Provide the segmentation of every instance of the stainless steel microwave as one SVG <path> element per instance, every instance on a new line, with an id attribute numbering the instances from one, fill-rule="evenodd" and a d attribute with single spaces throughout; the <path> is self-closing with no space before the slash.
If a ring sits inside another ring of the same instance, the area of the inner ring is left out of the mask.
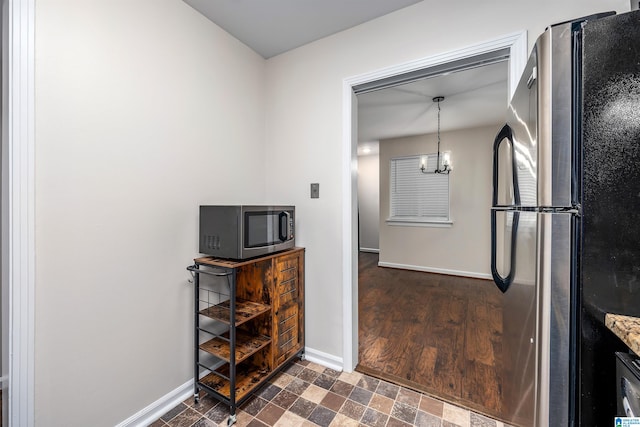
<path id="1" fill-rule="evenodd" d="M 221 258 L 236 259 L 245 259 L 293 248 L 295 244 L 295 206 L 252 206 L 236 205 L 234 206 L 200 206 L 199 233 L 199 252 Z"/>

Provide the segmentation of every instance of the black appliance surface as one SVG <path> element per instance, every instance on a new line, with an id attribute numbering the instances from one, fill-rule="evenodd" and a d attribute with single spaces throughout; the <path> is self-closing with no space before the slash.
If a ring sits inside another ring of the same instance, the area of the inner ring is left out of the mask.
<path id="1" fill-rule="evenodd" d="M 632 354 L 617 352 L 616 357 L 617 408 L 617 416 L 624 417 L 640 417 L 640 358 Z"/>
<path id="2" fill-rule="evenodd" d="M 640 317 L 640 11 L 586 22 L 578 43 L 581 50 L 581 90 L 578 118 L 582 114 L 581 127 L 582 179 L 582 233 L 579 338 L 580 401 L 578 426 L 610 426 L 616 413 L 615 392 L 615 351 L 623 351 L 627 348 L 603 325 L 606 312 Z"/>

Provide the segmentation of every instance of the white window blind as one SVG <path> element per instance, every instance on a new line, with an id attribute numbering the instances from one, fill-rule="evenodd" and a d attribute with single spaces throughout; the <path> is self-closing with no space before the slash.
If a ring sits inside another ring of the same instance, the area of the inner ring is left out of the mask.
<path id="1" fill-rule="evenodd" d="M 444 222 L 449 221 L 449 174 L 422 173 L 420 167 L 424 160 L 426 171 L 434 171 L 437 167 L 437 154 L 431 154 L 391 159 L 390 171 L 391 201 L 389 221 L 422 222 Z"/>

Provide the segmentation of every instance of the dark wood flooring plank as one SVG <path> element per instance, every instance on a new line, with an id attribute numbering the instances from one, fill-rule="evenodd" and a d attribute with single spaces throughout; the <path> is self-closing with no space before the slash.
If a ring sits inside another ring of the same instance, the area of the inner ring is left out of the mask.
<path id="1" fill-rule="evenodd" d="M 359 370 L 436 396 L 497 418 L 503 418 L 500 412 L 502 394 L 501 379 L 497 373 L 502 371 L 502 318 L 501 295 L 491 281 L 377 267 L 378 254 L 361 253 L 359 260 Z"/>

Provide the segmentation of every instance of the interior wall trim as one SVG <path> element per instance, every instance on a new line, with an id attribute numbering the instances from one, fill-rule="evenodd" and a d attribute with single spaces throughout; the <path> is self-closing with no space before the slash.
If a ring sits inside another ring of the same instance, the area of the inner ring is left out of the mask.
<path id="1" fill-rule="evenodd" d="M 158 399 L 120 423 L 115 427 L 129 427 L 150 425 L 170 410 L 193 395 L 193 378 Z M 342 371 L 342 359 L 338 357 L 309 347 L 305 347 L 305 358 L 310 361 L 338 371 Z M 200 376 L 205 376 L 207 372 L 203 372 Z M 224 364 L 221 363 L 215 366 L 220 366 Z"/>
<path id="2" fill-rule="evenodd" d="M 188 398 L 193 395 L 193 378 L 168 393 L 135 414 L 115 426 L 119 427 L 147 426 L 154 422 L 170 410 Z"/>
<path id="3" fill-rule="evenodd" d="M 441 274 L 474 278 L 492 280 L 492 276 L 488 273 L 471 272 L 467 271 L 439 268 L 426 266 L 422 266 L 385 262 L 378 262 L 379 267 L 393 268 L 407 270 Z"/>
<path id="4" fill-rule="evenodd" d="M 305 359 L 310 361 L 332 369 L 339 371 L 343 371 L 343 361 L 340 357 L 323 352 L 322 351 L 307 347 L 305 347 Z"/>
<path id="5" fill-rule="evenodd" d="M 2 414 L 9 426 L 34 427 L 35 378 L 34 371 L 35 361 L 35 125 L 35 0 L 2 0 L 3 97 L 1 221 L 3 318 L 3 375 L 8 381 L 2 386 L 8 393 L 8 414 Z"/>
<path id="6" fill-rule="evenodd" d="M 360 252 L 375 253 L 379 253 L 380 251 L 380 249 L 378 248 L 368 248 L 360 247 Z"/>
<path id="7" fill-rule="evenodd" d="M 507 48 L 509 49 L 509 99 L 514 92 L 528 57 L 527 32 L 523 30 L 467 47 L 438 54 L 343 79 L 343 138 L 342 151 L 343 155 L 342 184 L 342 223 L 343 229 L 342 240 L 343 262 L 342 268 L 343 330 L 343 369 L 350 373 L 355 367 L 358 360 L 357 250 L 358 246 L 354 224 L 357 224 L 357 99 L 354 92 L 355 86 L 446 63 Z M 507 107 L 507 100 L 505 100 L 505 110 Z"/>

